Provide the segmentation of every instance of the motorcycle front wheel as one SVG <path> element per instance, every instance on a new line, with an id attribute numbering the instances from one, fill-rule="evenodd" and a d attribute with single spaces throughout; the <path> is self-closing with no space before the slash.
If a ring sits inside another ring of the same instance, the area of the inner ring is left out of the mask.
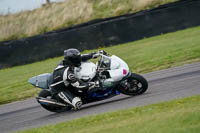
<path id="1" fill-rule="evenodd" d="M 142 76 L 138 74 L 132 73 L 130 77 L 127 78 L 125 82 L 123 82 L 123 85 L 118 85 L 120 86 L 116 89 L 123 94 L 128 95 L 134 96 L 136 95 L 143 94 L 148 88 L 148 83 L 146 79 Z"/>
<path id="2" fill-rule="evenodd" d="M 49 106 L 44 104 L 40 104 L 43 108 L 51 112 L 55 112 L 58 113 L 66 111 L 71 110 L 71 107 L 69 106 L 64 107 L 62 106 L 54 107 L 56 106 Z M 47 98 L 51 99 L 51 95 L 50 91 L 44 90 L 45 89 L 41 90 L 38 96 L 44 98 L 46 98 L 49 99 Z"/>

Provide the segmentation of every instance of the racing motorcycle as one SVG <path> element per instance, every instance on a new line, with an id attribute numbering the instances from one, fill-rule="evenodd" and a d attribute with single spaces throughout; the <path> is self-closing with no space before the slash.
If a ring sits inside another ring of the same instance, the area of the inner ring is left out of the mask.
<path id="1" fill-rule="evenodd" d="M 80 67 L 75 67 L 74 72 L 77 78 L 81 80 L 81 82 L 87 82 L 91 83 L 97 81 L 98 78 L 99 83 L 98 87 L 93 88 L 86 91 L 78 91 L 74 88 L 76 95 L 81 98 L 83 104 L 85 104 L 102 100 L 116 96 L 121 93 L 127 95 L 133 96 L 142 94 L 146 91 L 148 87 L 148 83 L 146 79 L 142 76 L 138 74 L 131 72 L 128 67 L 127 63 L 117 56 L 115 55 L 109 56 L 105 51 L 101 51 L 97 53 L 100 58 L 95 65 L 92 61 L 82 62 Z M 50 83 L 52 80 L 52 73 L 44 73 L 46 74 L 41 74 L 34 77 L 30 78 L 28 82 L 34 86 L 42 89 L 39 94 L 36 98 L 37 102 L 44 108 L 49 111 L 54 112 L 61 112 L 71 110 L 72 106 L 68 104 L 61 101 L 55 97 L 52 97 L 51 92 Z"/>

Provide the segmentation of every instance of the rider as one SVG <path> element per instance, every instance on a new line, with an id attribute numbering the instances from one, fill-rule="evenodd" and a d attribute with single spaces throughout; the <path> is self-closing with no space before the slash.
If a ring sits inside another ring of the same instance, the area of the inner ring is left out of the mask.
<path id="1" fill-rule="evenodd" d="M 53 73 L 53 80 L 50 85 L 51 89 L 52 96 L 57 96 L 65 102 L 69 104 L 75 108 L 75 109 L 79 109 L 80 108 L 82 104 L 82 100 L 77 96 L 74 94 L 72 90 L 68 89 L 66 89 L 66 87 L 70 88 L 70 86 L 72 86 L 71 88 L 75 87 L 78 90 L 83 91 L 81 90 L 86 90 L 95 86 L 95 84 L 93 83 L 88 83 L 82 82 L 75 76 L 74 72 L 74 68 L 76 67 L 80 67 L 81 63 L 87 61 L 91 59 L 96 58 L 96 54 L 95 52 L 88 54 L 81 55 L 79 51 L 76 49 L 70 48 L 72 49 L 64 50 L 64 60 L 62 60 L 56 68 Z"/>

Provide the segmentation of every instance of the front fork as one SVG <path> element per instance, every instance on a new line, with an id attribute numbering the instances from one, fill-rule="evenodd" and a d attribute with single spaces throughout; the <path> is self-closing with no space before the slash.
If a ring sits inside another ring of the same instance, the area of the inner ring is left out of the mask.
<path id="1" fill-rule="evenodd" d="M 125 89 L 130 87 L 130 85 L 127 80 L 129 80 L 127 79 L 131 76 L 131 72 L 130 72 L 120 81 L 119 86 L 120 87 L 121 87 Z"/>

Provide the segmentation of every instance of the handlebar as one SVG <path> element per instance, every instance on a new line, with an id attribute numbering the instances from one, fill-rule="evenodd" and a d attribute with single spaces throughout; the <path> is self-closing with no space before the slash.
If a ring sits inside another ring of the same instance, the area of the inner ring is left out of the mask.
<path id="1" fill-rule="evenodd" d="M 103 50 L 98 51 L 95 55 L 96 57 L 105 55 L 106 56 L 110 55 L 109 54 Z"/>
<path id="2" fill-rule="evenodd" d="M 102 50 L 98 51 L 99 53 L 104 55 L 108 55 L 108 53 L 106 52 L 107 51 Z"/>
<path id="3" fill-rule="evenodd" d="M 103 59 L 110 58 L 108 56 L 109 54 L 103 50 L 101 50 L 96 53 L 96 57 L 100 57 L 99 56 L 102 58 L 98 61 L 97 67 L 97 71 L 103 71 L 109 69 L 105 66 L 107 65 L 103 62 Z"/>

